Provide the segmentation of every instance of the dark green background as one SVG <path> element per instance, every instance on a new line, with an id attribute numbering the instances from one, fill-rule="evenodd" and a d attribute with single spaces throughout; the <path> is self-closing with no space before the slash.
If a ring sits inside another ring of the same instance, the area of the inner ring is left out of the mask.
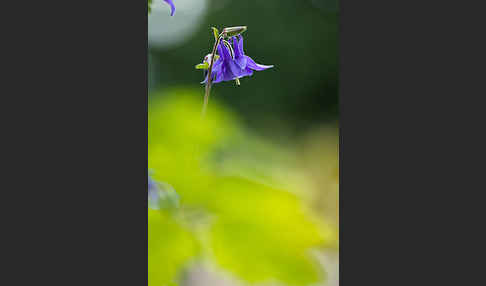
<path id="1" fill-rule="evenodd" d="M 150 61 L 156 61 L 157 66 L 161 69 L 154 83 L 150 85 L 151 90 L 158 88 L 177 86 L 200 87 L 202 101 L 204 89 L 199 83 L 203 78 L 202 71 L 194 69 L 195 64 L 200 63 L 203 57 L 210 52 L 214 40 L 210 27 L 214 26 L 220 29 L 227 26 L 247 25 L 249 29 L 244 33 L 245 53 L 260 64 L 275 65 L 272 69 L 255 73 L 252 77 L 242 79 L 239 88 L 232 82 L 219 83 L 214 86 L 212 96 L 225 103 L 239 114 L 246 124 L 259 132 L 283 130 L 292 133 L 304 131 L 320 123 L 337 122 L 338 116 L 339 57 L 338 50 L 338 28 L 339 14 L 336 0 L 252 0 L 238 1 L 234 0 L 228 3 L 224 8 L 207 14 L 197 33 L 191 38 L 180 46 L 165 51 L 150 50 Z"/>

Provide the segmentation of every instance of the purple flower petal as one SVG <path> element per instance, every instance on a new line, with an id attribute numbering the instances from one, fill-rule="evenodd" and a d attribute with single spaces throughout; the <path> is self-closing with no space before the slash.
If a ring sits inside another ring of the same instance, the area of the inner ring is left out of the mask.
<path id="1" fill-rule="evenodd" d="M 234 74 L 235 78 L 238 77 L 238 78 L 241 77 L 244 71 L 244 70 L 238 63 L 237 65 L 236 59 L 235 61 L 231 61 L 227 64 L 232 73 Z"/>
<path id="2" fill-rule="evenodd" d="M 213 77 L 212 83 L 217 83 L 223 81 L 223 73 L 222 71 L 218 71 L 218 72 L 213 71 L 212 73 L 212 77 Z M 205 79 L 202 83 L 201 81 L 202 84 L 206 84 L 208 80 L 208 76 L 207 75 Z"/>
<path id="3" fill-rule="evenodd" d="M 235 58 L 239 57 L 243 55 L 243 51 L 239 49 L 238 42 L 236 37 L 232 37 L 231 40 L 232 40 L 235 54 Z"/>
<path id="4" fill-rule="evenodd" d="M 257 64 L 254 60 L 247 56 L 245 56 L 247 59 L 247 67 L 251 68 L 252 69 L 257 71 L 261 71 L 266 69 L 271 68 L 274 66 L 272 65 L 265 65 Z"/>
<path id="5" fill-rule="evenodd" d="M 221 74 L 221 76 L 220 77 L 216 79 L 215 83 L 222 81 L 230 81 L 235 79 L 236 77 L 236 75 L 232 72 L 230 64 L 232 62 L 226 61 L 222 67 Z"/>
<path id="6" fill-rule="evenodd" d="M 221 57 L 220 56 L 213 64 L 212 72 L 213 74 L 213 80 L 212 82 L 214 83 L 216 79 L 216 73 L 219 73 L 221 70 L 223 63 L 223 61 Z M 208 77 L 206 74 L 205 80 L 202 82 L 201 83 L 203 84 L 207 83 Z M 222 80 L 218 81 L 219 82 Z"/>
<path id="7" fill-rule="evenodd" d="M 220 59 L 222 59 L 221 74 L 221 75 L 216 77 L 215 83 L 222 81 L 230 81 L 235 79 L 240 76 L 241 71 L 242 72 L 241 68 L 237 65 L 232 56 L 229 50 L 224 43 L 221 42 L 218 47 L 218 51 L 220 54 Z M 216 72 L 218 74 L 219 74 L 217 70 Z"/>
<path id="8" fill-rule="evenodd" d="M 235 60 L 241 69 L 245 69 L 245 68 L 247 64 L 247 60 L 244 54 L 243 47 L 243 39 L 240 35 L 240 39 L 237 43 L 237 41 L 236 37 L 233 37 L 233 44 L 235 52 Z"/>
<path id="9" fill-rule="evenodd" d="M 212 71 L 215 72 L 219 72 L 221 69 L 223 62 L 221 59 L 218 59 L 217 61 L 213 63 L 213 66 Z"/>
<path id="10" fill-rule="evenodd" d="M 226 47 L 222 41 L 221 41 L 218 46 L 218 52 L 223 61 L 228 61 L 233 60 L 233 59 L 230 52 L 227 47 Z"/>
<path id="11" fill-rule="evenodd" d="M 166 3 L 170 5 L 171 9 L 171 14 L 169 15 L 173 16 L 175 12 L 176 9 L 174 4 L 172 0 L 164 0 Z"/>

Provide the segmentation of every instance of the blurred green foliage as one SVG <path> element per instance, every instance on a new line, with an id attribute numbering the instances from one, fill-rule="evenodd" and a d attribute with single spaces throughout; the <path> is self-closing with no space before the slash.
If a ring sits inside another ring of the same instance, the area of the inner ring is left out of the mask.
<path id="1" fill-rule="evenodd" d="M 165 213 L 158 211 L 149 209 L 148 214 L 148 266 L 149 286 L 175 285 L 178 278 L 179 272 L 186 264 L 197 252 L 197 244 L 193 236 L 190 231 L 184 228 Z"/>
<path id="2" fill-rule="evenodd" d="M 302 190 L 304 185 L 299 186 L 299 176 L 291 167 L 287 168 L 283 161 L 293 161 L 294 157 L 286 151 L 260 140 L 242 126 L 236 115 L 225 108 L 214 99 L 210 101 L 207 117 L 201 118 L 202 89 L 174 89 L 161 91 L 149 97 L 148 163 L 154 179 L 170 183 L 180 196 L 180 207 L 177 211 L 150 210 L 148 215 L 149 225 L 149 286 L 163 286 L 180 281 L 184 270 L 196 261 L 210 261 L 220 269 L 248 282 L 278 281 L 287 285 L 308 285 L 322 280 L 326 276 L 312 252 L 314 248 L 331 247 L 336 248 L 338 239 L 336 226 L 321 219 L 304 203 Z"/>

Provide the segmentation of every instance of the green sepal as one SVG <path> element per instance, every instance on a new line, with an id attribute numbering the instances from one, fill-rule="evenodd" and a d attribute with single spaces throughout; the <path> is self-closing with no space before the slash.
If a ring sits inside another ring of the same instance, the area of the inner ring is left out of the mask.
<path id="1" fill-rule="evenodd" d="M 217 41 L 219 37 L 219 30 L 217 28 L 213 27 L 212 28 L 215 39 L 215 41 Z"/>
<path id="2" fill-rule="evenodd" d="M 196 65 L 195 68 L 198 69 L 208 69 L 209 67 L 209 63 L 205 62 L 206 63 L 201 63 Z"/>

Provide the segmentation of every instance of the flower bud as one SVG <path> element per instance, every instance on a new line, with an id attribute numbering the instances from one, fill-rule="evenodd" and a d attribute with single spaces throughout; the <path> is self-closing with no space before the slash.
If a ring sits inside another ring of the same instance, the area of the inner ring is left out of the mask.
<path id="1" fill-rule="evenodd" d="M 247 26 L 238 26 L 234 27 L 230 27 L 224 28 L 222 32 L 225 37 L 231 37 L 236 36 L 246 31 L 247 30 Z"/>
<path id="2" fill-rule="evenodd" d="M 215 40 L 216 41 L 218 40 L 219 36 L 219 32 L 217 28 L 213 27 L 212 28 Z"/>

